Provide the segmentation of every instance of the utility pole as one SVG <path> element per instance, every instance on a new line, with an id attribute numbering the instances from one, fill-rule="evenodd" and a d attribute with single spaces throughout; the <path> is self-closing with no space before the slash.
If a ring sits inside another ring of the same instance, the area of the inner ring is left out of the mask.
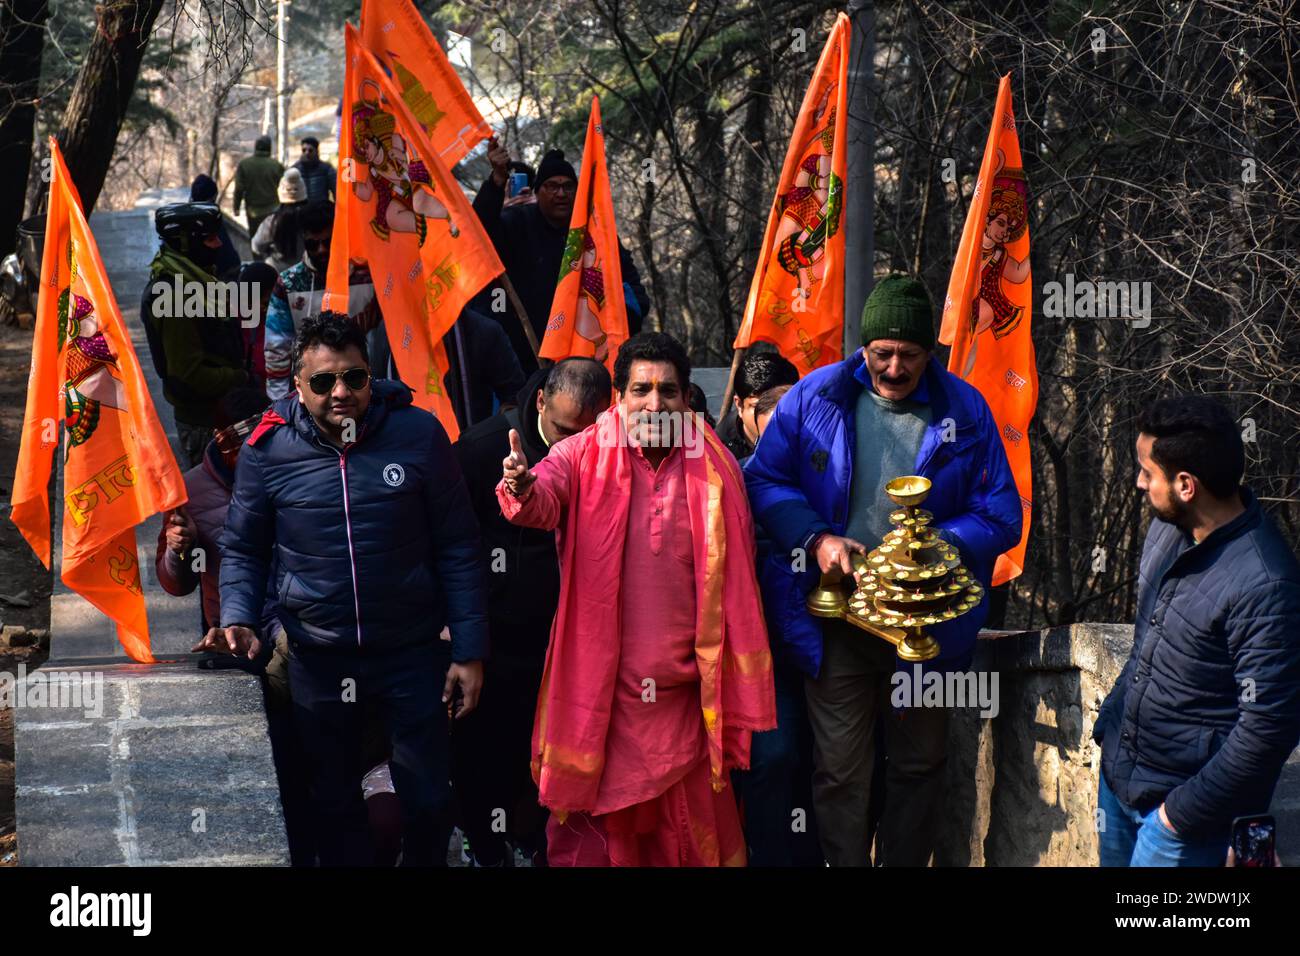
<path id="1" fill-rule="evenodd" d="M 287 164 L 288 158 L 287 146 L 289 125 L 288 110 L 287 73 L 287 27 L 290 19 L 288 14 L 289 0 L 277 0 L 277 63 L 276 86 L 276 157 L 282 165 Z"/>
<path id="2" fill-rule="evenodd" d="M 874 234 L 874 95 L 872 87 L 874 56 L 874 3 L 870 0 L 849 0 L 846 11 L 851 21 L 851 47 L 847 83 L 848 120 L 847 125 L 847 182 L 845 186 L 845 299 L 843 341 L 845 359 L 861 347 L 860 318 L 864 304 L 873 287 Z"/>

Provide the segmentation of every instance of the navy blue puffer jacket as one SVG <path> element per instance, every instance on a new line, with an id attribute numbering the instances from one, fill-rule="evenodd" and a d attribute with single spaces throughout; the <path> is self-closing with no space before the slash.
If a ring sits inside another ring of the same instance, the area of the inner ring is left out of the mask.
<path id="1" fill-rule="evenodd" d="M 1281 535 L 1248 489 L 1241 489 L 1245 512 L 1198 543 L 1178 527 L 1157 517 L 1152 520 L 1141 556 L 1133 650 L 1122 674 L 1101 708 L 1093 736 L 1102 746 L 1102 768 L 1110 788 L 1127 806 L 1145 813 L 1163 801 L 1170 821 L 1179 832 L 1225 836 L 1234 816 L 1266 812 L 1282 766 L 1300 738 L 1300 567 Z"/>
<path id="2" fill-rule="evenodd" d="M 487 657 L 486 590 L 478 527 L 457 461 L 444 429 L 432 414 L 414 407 L 407 386 L 382 380 L 373 382 L 371 402 L 358 427 L 356 440 L 342 451 L 326 441 L 295 394 L 273 404 L 239 456 L 233 493 L 222 538 L 221 592 L 222 625 L 258 623 L 273 556 L 279 615 L 290 641 L 308 646 L 384 650 L 437 641 L 443 625 L 451 627 L 453 661 L 462 662 Z"/>

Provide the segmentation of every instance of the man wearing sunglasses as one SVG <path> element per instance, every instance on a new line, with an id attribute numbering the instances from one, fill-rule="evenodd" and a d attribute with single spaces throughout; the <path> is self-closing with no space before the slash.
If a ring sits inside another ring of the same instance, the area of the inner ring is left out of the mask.
<path id="1" fill-rule="evenodd" d="M 488 155 L 493 170 L 476 195 L 473 206 L 491 239 L 524 308 L 539 343 L 543 338 L 554 295 L 578 185 L 577 173 L 559 149 L 545 154 L 535 177 L 536 202 L 504 207 L 511 160 L 508 151 L 492 138 Z M 504 323 L 525 375 L 537 369 L 537 361 L 511 304 L 504 313 L 492 311 L 493 301 L 504 301 L 492 285 L 476 298 L 474 307 Z M 650 303 L 630 253 L 625 249 L 619 250 L 630 335 L 638 334 Z"/>
<path id="2" fill-rule="evenodd" d="M 294 348 L 294 394 L 273 403 L 241 452 L 223 538 L 220 627 L 210 631 L 200 648 L 256 657 L 262 636 L 257 626 L 274 557 L 279 614 L 290 648 L 289 674 L 297 736 L 307 763 L 322 865 L 367 865 L 373 858 L 361 789 L 363 708 L 376 707 L 386 718 L 391 744 L 391 776 L 403 808 L 404 865 L 445 863 L 448 786 L 448 712 L 461 719 L 477 705 L 487 647 L 486 587 L 478 525 L 448 436 L 434 416 L 413 406 L 410 389 L 400 383 L 371 379 L 364 334 L 347 316 L 326 313 L 304 321 Z M 438 639 L 445 626 L 451 642 Z"/>

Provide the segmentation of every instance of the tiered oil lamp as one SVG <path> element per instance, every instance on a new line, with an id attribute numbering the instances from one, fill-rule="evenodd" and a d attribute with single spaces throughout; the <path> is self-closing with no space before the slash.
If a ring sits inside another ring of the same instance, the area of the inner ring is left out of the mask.
<path id="1" fill-rule="evenodd" d="M 956 549 L 941 538 L 931 525 L 933 514 L 920 508 L 931 487 L 931 481 L 918 475 L 895 478 L 884 486 L 886 495 L 901 508 L 889 515 L 893 529 L 867 557 L 854 553 L 851 561 L 861 583 L 846 598 L 841 571 L 824 572 L 819 586 L 807 597 L 807 609 L 815 616 L 842 619 L 895 645 L 900 659 L 923 662 L 939 655 L 940 645 L 922 628 L 953 619 L 975 608 L 982 596 L 982 587 L 962 564 Z"/>

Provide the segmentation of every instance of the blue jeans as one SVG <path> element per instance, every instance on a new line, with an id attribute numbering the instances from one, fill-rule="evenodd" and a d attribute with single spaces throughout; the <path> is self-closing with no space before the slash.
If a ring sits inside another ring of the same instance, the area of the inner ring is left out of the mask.
<path id="1" fill-rule="evenodd" d="M 1185 837 L 1175 833 L 1160 820 L 1158 806 L 1145 814 L 1127 807 L 1111 790 L 1103 773 L 1099 775 L 1098 806 L 1098 836 L 1100 863 L 1101 867 L 1221 867 L 1226 864 L 1227 836 L 1215 839 Z"/>

